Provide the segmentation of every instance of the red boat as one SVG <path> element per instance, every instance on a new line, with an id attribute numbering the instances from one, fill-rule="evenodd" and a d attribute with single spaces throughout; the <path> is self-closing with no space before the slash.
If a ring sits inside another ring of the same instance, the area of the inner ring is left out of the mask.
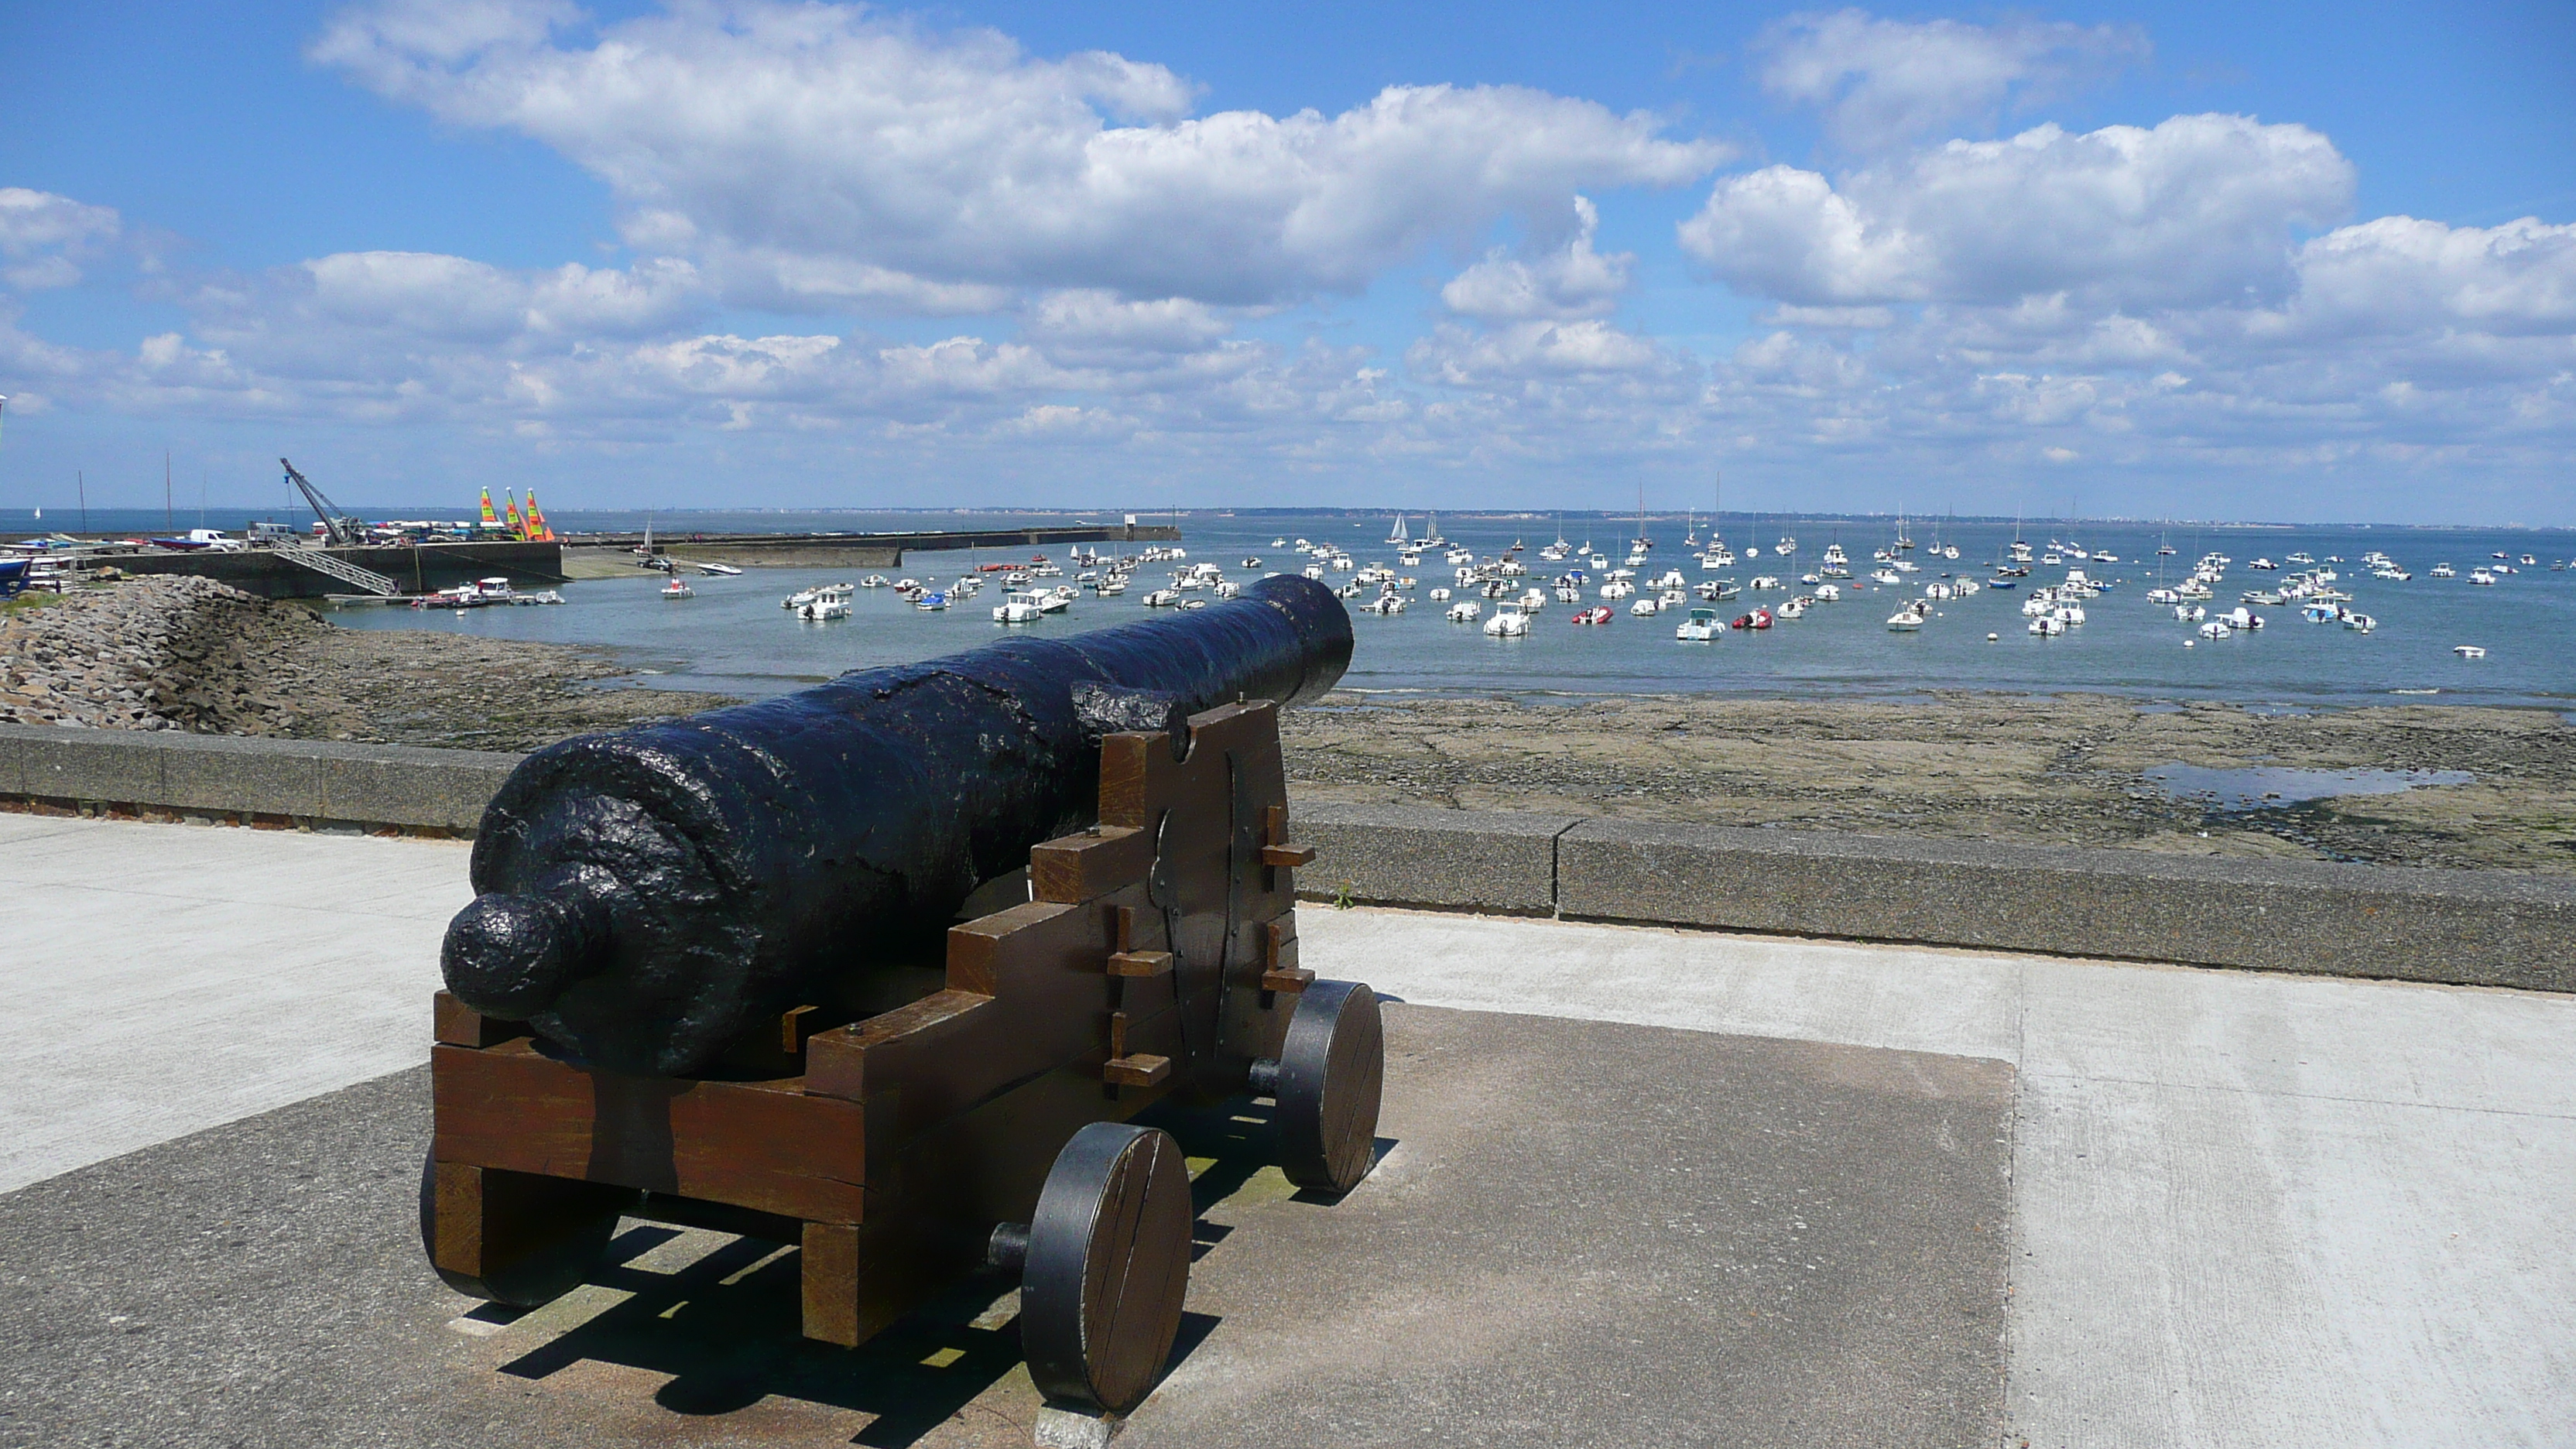
<path id="1" fill-rule="evenodd" d="M 1772 628 L 1773 617 L 1767 609 L 1758 609 L 1732 621 L 1730 627 L 1737 630 L 1759 630 Z"/>
<path id="2" fill-rule="evenodd" d="M 1574 611 L 1570 618 L 1571 623 L 1579 625 L 1608 625 L 1614 617 L 1612 610 L 1606 606 L 1594 606 Z"/>

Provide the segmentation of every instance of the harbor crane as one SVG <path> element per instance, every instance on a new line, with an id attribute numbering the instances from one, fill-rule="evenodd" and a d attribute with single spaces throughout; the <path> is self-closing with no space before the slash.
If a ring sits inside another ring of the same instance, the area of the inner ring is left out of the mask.
<path id="1" fill-rule="evenodd" d="M 344 513 L 286 458 L 280 458 L 286 480 L 301 492 L 324 526 L 328 544 L 352 548 L 364 542 L 362 521 Z"/>

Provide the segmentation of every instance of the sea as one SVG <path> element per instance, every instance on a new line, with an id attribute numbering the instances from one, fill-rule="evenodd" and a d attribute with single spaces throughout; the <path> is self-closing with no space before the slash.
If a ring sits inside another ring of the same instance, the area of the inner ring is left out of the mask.
<path id="1" fill-rule="evenodd" d="M 1726 617 L 1790 596 L 1836 542 L 1853 560 L 1843 599 L 1771 628 L 1696 644 L 1675 640 L 1679 611 L 1639 618 L 1620 600 L 1607 627 L 1570 626 L 1571 606 L 1551 602 L 1525 639 L 1488 638 L 1478 625 L 1449 623 L 1428 591 L 1455 581 L 1438 551 L 1403 571 L 1420 581 L 1404 614 L 1354 616 L 1357 645 L 1345 688 L 1388 695 L 1579 696 L 1673 694 L 1904 699 L 1937 691 L 2100 692 L 2168 702 L 2216 700 L 2284 711 L 2417 702 L 2568 709 L 2576 698 L 2576 566 L 2576 530 L 2171 524 L 2104 521 L 1911 521 L 1916 569 L 1900 587 L 1869 583 L 1872 551 L 1893 543 L 1894 519 L 1729 515 L 1719 525 L 1739 564 L 1705 572 L 1686 544 L 1709 536 L 1707 516 L 1647 514 L 1648 578 L 1675 567 L 1687 578 L 1778 576 L 1793 587 L 1719 605 Z M 1153 616 L 1139 601 L 1161 576 L 1148 569 L 1123 598 L 1082 598 L 1068 613 L 1007 629 L 990 618 L 1001 586 L 943 612 L 920 612 L 888 590 L 859 590 L 849 620 L 802 623 L 780 605 L 794 589 L 881 573 L 944 583 L 985 564 L 1063 548 L 909 553 L 900 569 L 758 568 L 737 577 L 692 577 L 695 599 L 663 601 L 659 574 L 563 584 L 564 606 L 437 612 L 356 606 L 332 614 L 346 627 L 419 629 L 596 646 L 640 670 L 630 685 L 768 696 L 855 670 L 958 653 L 1012 632 L 1060 635 Z M 1359 563 L 1398 566 L 1391 513 L 1195 511 L 1141 515 L 1139 522 L 1178 524 L 1190 562 L 1214 561 L 1239 581 L 1304 568 L 1295 540 L 1334 544 Z M 2144 596 L 2213 552 L 2231 558 L 2211 612 L 2291 572 L 2290 553 L 2330 561 L 2374 632 L 2303 622 L 2296 607 L 2252 605 L 2267 627 L 2211 641 Z M 1119 513 L 706 511 L 654 515 L 656 532 L 878 532 L 1120 522 Z M 1641 526 L 1637 516 L 1442 513 L 1441 535 L 1487 558 L 1518 542 L 1537 586 L 1563 567 L 1538 561 L 1537 549 L 1561 536 L 1619 561 Z M 1946 576 L 1984 581 L 2016 535 L 2042 553 L 2052 541 L 2078 545 L 2097 559 L 2034 567 L 2020 587 L 1939 603 L 1919 632 L 1891 632 L 1885 622 L 1899 603 Z M 2112 586 L 2086 605 L 2087 622 L 2053 638 L 2028 635 L 2020 607 L 2030 588 L 2061 580 L 2071 565 Z M 549 515 L 559 531 L 637 530 L 643 513 L 561 510 Z M 164 532 L 163 513 L 91 511 L 94 530 Z M 2357 561 L 2374 548 L 2413 573 L 2409 582 L 2378 582 Z M 73 520 L 0 509 L 0 534 L 37 531 Z M 383 508 L 370 517 L 450 517 L 456 510 Z M 2492 587 L 2469 583 L 2472 567 L 2511 566 Z M 238 529 L 244 520 L 216 509 L 205 525 Z M 1406 531 L 1417 538 L 1431 521 L 1411 513 Z M 2258 557 L 2284 564 L 2277 574 L 2252 569 Z M 2460 577 L 2431 577 L 2444 562 Z"/>

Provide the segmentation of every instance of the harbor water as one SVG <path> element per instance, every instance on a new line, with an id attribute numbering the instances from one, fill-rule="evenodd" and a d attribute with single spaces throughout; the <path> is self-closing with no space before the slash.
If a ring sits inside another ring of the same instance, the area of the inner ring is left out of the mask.
<path id="1" fill-rule="evenodd" d="M 1197 513 L 1179 516 L 1190 562 L 1216 562 L 1234 580 L 1302 570 L 1310 559 L 1272 540 L 1306 538 L 1415 577 L 1410 608 L 1397 616 L 1356 615 L 1358 646 L 1345 686 L 1363 691 L 1559 695 L 1684 693 L 1886 697 L 1947 690 L 2080 691 L 2311 707 L 2420 702 L 2565 707 L 2576 689 L 2576 571 L 2549 567 L 2576 557 L 2576 535 L 2563 531 L 2316 527 L 2187 527 L 2091 522 L 2019 526 L 2036 553 L 2055 537 L 2121 560 L 2037 564 L 2018 586 L 1936 603 L 1919 632 L 1889 631 L 1887 615 L 1945 577 L 1985 581 L 2017 532 L 2015 524 L 1911 524 L 1916 570 L 1895 586 L 1870 583 L 1872 551 L 1892 543 L 1891 521 L 1726 517 L 1724 537 L 1739 555 L 1758 541 L 1764 555 L 1708 572 L 1685 546 L 1685 519 L 1650 515 L 1644 529 L 1656 540 L 1639 582 L 1677 568 L 1688 581 L 1778 575 L 1788 587 L 1715 605 L 1726 618 L 1812 590 L 1796 582 L 1837 542 L 1852 559 L 1843 598 L 1760 632 L 1731 631 L 1712 643 L 1677 642 L 1678 609 L 1640 618 L 1620 599 L 1607 626 L 1571 626 L 1572 606 L 1551 601 L 1524 639 L 1487 638 L 1478 625 L 1449 623 L 1430 590 L 1456 584 L 1440 550 L 1400 567 L 1386 516 Z M 659 574 L 568 583 L 561 608 L 490 608 L 451 613 L 349 607 L 331 616 L 346 627 L 431 629 L 595 646 L 644 671 L 635 684 L 766 696 L 851 670 L 959 652 L 1013 631 L 1062 634 L 1150 616 L 1140 602 L 1173 565 L 1143 568 L 1123 598 L 1082 597 L 1069 611 L 1023 627 L 993 623 L 1000 582 L 943 612 L 921 612 L 888 589 L 860 589 L 848 620 L 802 623 L 780 606 L 794 589 L 878 573 L 944 584 L 982 564 L 1030 556 L 1022 550 L 914 552 L 899 569 L 754 568 L 737 577 L 691 576 L 694 599 L 664 602 Z M 2351 608 L 2378 621 L 2370 634 L 2303 620 L 2295 606 L 2250 605 L 2268 627 L 2212 641 L 2145 598 L 2149 589 L 2181 582 L 2205 552 L 2232 558 L 2208 606 L 2213 616 L 2300 568 L 2287 555 L 2303 552 L 2336 571 Z M 913 513 L 699 513 L 660 516 L 658 532 L 676 541 L 692 531 L 870 531 L 1076 523 L 1075 516 Z M 1545 586 L 1565 567 L 1536 557 L 1561 527 L 1553 517 L 1449 515 L 1438 520 L 1444 537 L 1488 559 L 1517 541 L 1530 575 L 1514 587 Z M 2031 588 L 2061 581 L 2070 565 L 2113 587 L 2085 604 L 2088 621 L 2055 638 L 2030 636 L 2019 607 Z M 1566 518 L 1563 535 L 1622 563 L 1635 518 Z M 560 528 L 638 528 L 642 515 L 556 514 Z M 2376 548 L 2414 575 L 2408 582 L 2376 581 L 2358 560 Z M 2504 561 L 2516 569 L 2488 587 L 2469 583 L 2471 569 Z M 2257 557 L 2283 564 L 2279 573 L 2251 569 Z M 1956 562 L 1933 553 L 1935 544 L 1958 546 Z M 1774 552 L 1784 535 L 1796 536 L 1795 554 Z M 1599 602 L 1597 570 L 1584 604 Z M 2460 577 L 2431 577 L 2446 562 Z"/>

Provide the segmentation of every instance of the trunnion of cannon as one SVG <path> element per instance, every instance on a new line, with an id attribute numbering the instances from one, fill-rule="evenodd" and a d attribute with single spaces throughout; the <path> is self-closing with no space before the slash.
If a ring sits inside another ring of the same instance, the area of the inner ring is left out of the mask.
<path id="1" fill-rule="evenodd" d="M 1273 703 L 1257 700 L 1198 711 L 1179 732 L 1121 731 L 1099 737 L 1098 824 L 1040 843 L 1027 855 L 1031 899 L 948 929 L 944 979 L 918 999 L 866 1016 L 823 1002 L 788 1006 L 691 1077 L 614 1072 L 441 992 L 433 1064 L 437 1135 L 422 1187 L 423 1237 L 435 1267 L 463 1292 L 538 1303 L 580 1280 L 620 1214 L 695 1224 L 801 1244 L 804 1334 L 844 1346 L 862 1342 L 961 1274 L 995 1266 L 1023 1274 L 1023 1341 L 1038 1384 L 1054 1399 L 1123 1411 L 1152 1387 L 1179 1321 L 1193 1214 L 1176 1144 L 1125 1120 L 1171 1094 L 1214 1100 L 1248 1091 L 1276 1098 L 1284 1169 L 1300 1186 L 1346 1192 L 1372 1164 L 1382 1054 L 1375 999 L 1365 986 L 1317 981 L 1298 961 L 1293 874 L 1313 853 L 1292 843 Z M 587 931 L 577 907 L 532 931 Z"/>

